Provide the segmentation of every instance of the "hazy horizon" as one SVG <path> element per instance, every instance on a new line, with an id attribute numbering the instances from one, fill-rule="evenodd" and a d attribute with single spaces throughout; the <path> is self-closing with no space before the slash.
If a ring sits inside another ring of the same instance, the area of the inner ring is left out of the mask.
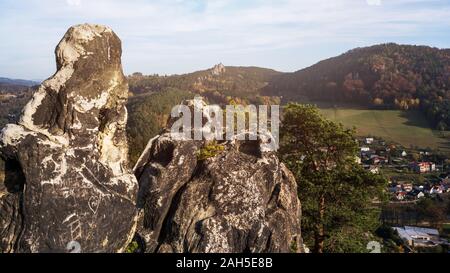
<path id="1" fill-rule="evenodd" d="M 126 71 L 124 66 L 124 72 L 126 76 L 130 76 L 134 73 L 141 73 L 144 75 L 158 75 L 163 76 L 182 75 L 205 70 L 213 68 L 215 65 L 222 64 L 227 67 L 254 67 L 274 70 L 278 72 L 287 73 L 291 73 L 313 66 L 321 61 L 331 58 L 336 57 L 356 48 L 351 48 L 337 54 L 333 56 L 329 56 L 312 63 L 309 65 L 290 71 L 283 71 L 275 69 L 271 67 L 267 67 L 252 65 L 251 64 L 247 65 L 232 65 L 224 63 L 220 61 L 216 63 L 212 63 L 212 64 L 206 67 L 201 67 L 194 70 L 184 71 L 177 73 L 157 73 L 159 72 L 146 73 L 142 71 Z M 6 78 L 14 80 L 22 80 L 35 81 L 40 82 L 38 81 L 43 81 L 53 76 L 53 72 L 44 78 L 24 78 L 10 77 L 7 75 L 0 75 L 0 78 Z M 429 45 L 416 44 L 418 45 L 410 44 L 398 44 L 401 45 L 423 46 L 434 47 Z M 382 45 L 380 44 L 375 44 L 371 45 L 367 45 L 368 47 L 376 45 Z M 394 42 L 387 42 L 381 44 L 389 44 Z M 450 48 L 441 48 L 435 47 L 441 49 L 450 49 Z M 54 71 L 56 73 L 56 67 Z"/>
<path id="2" fill-rule="evenodd" d="M 218 63 L 228 66 L 254 66 L 268 68 L 283 72 L 292 72 L 307 67 L 327 58 L 336 56 L 354 48 L 386 43 L 424 45 L 441 48 L 449 48 L 450 2 L 438 0 L 337 0 L 333 1 L 317 0 L 252 0 L 248 1 L 226 0 L 187 0 L 151 1 L 137 0 L 133 1 L 103 0 L 94 1 L 76 0 L 32 0 L 25 3 L 21 1 L 5 0 L 0 3 L 0 36 L 5 37 L 0 44 L 0 77 L 44 80 L 55 72 L 54 48 L 70 26 L 87 22 L 110 26 L 122 40 L 124 73 L 141 72 L 145 74 L 182 74 L 209 68 Z"/>

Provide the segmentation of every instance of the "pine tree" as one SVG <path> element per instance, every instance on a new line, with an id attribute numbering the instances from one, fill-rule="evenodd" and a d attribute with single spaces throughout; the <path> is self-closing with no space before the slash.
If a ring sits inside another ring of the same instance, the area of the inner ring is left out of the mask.
<path id="1" fill-rule="evenodd" d="M 366 251 L 366 243 L 374 239 L 373 233 L 379 225 L 379 211 L 375 203 L 383 199 L 383 190 L 387 183 L 382 177 L 369 173 L 355 162 L 358 147 L 353 130 L 344 129 L 342 125 L 325 119 L 320 114 L 315 106 L 290 103 L 284 110 L 281 131 L 280 156 L 296 177 L 298 185 L 299 195 L 303 207 L 302 230 L 305 241 L 313 246 L 313 251 L 318 253 L 327 252 L 361 252 Z"/>

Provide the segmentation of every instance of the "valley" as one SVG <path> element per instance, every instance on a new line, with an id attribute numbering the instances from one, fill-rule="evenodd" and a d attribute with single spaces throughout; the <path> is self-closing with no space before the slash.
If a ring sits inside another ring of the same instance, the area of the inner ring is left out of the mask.
<path id="1" fill-rule="evenodd" d="M 441 151 L 450 152 L 449 131 L 445 132 L 434 130 L 426 119 L 417 111 L 383 110 L 360 109 L 354 108 L 337 108 L 321 107 L 320 110 L 325 117 L 333 121 L 342 123 L 345 127 L 349 128 L 356 127 L 357 135 L 362 136 L 373 136 L 382 138 L 402 145 L 406 147 L 415 147 L 437 149 Z"/>

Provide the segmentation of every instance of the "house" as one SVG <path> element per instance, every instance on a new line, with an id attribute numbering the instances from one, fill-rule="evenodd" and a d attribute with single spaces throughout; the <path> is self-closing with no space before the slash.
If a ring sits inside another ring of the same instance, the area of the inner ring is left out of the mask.
<path id="1" fill-rule="evenodd" d="M 410 163 L 410 168 L 414 171 L 418 173 L 425 173 L 432 172 L 436 170 L 436 166 L 435 163 L 429 162 L 412 162 L 414 163 Z"/>
<path id="2" fill-rule="evenodd" d="M 366 138 L 365 141 L 365 143 L 369 145 L 373 143 L 374 142 L 374 138 Z"/>
<path id="3" fill-rule="evenodd" d="M 403 151 L 401 155 L 402 157 L 406 157 L 408 154 L 407 155 L 406 151 Z"/>
<path id="4" fill-rule="evenodd" d="M 429 247 L 438 245 L 440 242 L 439 231 L 435 229 L 409 226 L 405 226 L 403 227 L 394 227 L 394 230 L 396 230 L 401 238 L 410 246 L 413 247 L 419 246 L 420 247 Z"/>
<path id="5" fill-rule="evenodd" d="M 419 199 L 425 197 L 425 195 L 423 191 L 422 190 L 414 189 L 412 191 L 408 192 L 408 196 L 412 199 Z"/>
<path id="6" fill-rule="evenodd" d="M 370 148 L 368 147 L 362 147 L 360 148 L 361 152 L 370 152 Z"/>
<path id="7" fill-rule="evenodd" d="M 388 164 L 389 162 L 387 158 L 385 157 L 379 157 L 379 160 L 380 164 Z"/>
<path id="8" fill-rule="evenodd" d="M 388 163 L 388 159 L 385 157 L 384 157 L 377 155 L 371 155 L 371 162 L 373 165 L 382 164 L 386 164 Z"/>
<path id="9" fill-rule="evenodd" d="M 436 164 L 431 162 L 429 162 L 430 166 L 430 171 L 432 172 L 436 171 Z"/>
<path id="10" fill-rule="evenodd" d="M 430 194 L 441 194 L 445 192 L 445 188 L 441 185 L 436 185 L 432 187 L 429 191 Z"/>
<path id="11" fill-rule="evenodd" d="M 402 183 L 402 187 L 404 191 L 409 192 L 411 192 L 413 190 L 413 186 L 412 183 Z"/>
<path id="12" fill-rule="evenodd" d="M 380 163 L 380 160 L 378 156 L 374 157 L 371 158 L 371 163 L 374 165 L 376 165 Z"/>
<path id="13" fill-rule="evenodd" d="M 396 192 L 395 195 L 395 196 L 398 201 L 402 201 L 406 198 L 407 194 L 405 191 L 398 191 L 400 192 Z"/>

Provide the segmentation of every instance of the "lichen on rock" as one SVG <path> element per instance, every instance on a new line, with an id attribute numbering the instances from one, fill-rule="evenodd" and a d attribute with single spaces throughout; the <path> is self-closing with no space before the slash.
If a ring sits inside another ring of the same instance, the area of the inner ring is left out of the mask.
<path id="1" fill-rule="evenodd" d="M 135 200 L 137 192 L 137 181 L 128 166 L 126 131 L 127 111 L 125 106 L 128 94 L 128 85 L 121 66 L 121 41 L 111 29 L 105 26 L 84 24 L 70 28 L 56 48 L 57 72 L 40 86 L 24 109 L 19 123 L 7 125 L 2 131 L 0 138 L 0 152 L 6 163 L 5 172 L 5 184 L 9 183 L 0 198 L 0 252 L 68 252 L 67 245 L 72 242 L 78 242 L 82 252 L 122 252 L 133 236 L 136 223 L 136 213 Z"/>

